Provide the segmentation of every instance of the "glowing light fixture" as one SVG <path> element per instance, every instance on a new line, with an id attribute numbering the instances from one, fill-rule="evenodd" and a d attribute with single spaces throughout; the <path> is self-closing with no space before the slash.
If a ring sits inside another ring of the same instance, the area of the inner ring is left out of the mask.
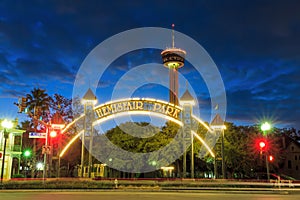
<path id="1" fill-rule="evenodd" d="M 43 170 L 44 168 L 44 164 L 42 162 L 38 162 L 36 165 L 37 170 Z"/>
<path id="2" fill-rule="evenodd" d="M 267 131 L 271 129 L 271 127 L 270 123 L 266 122 L 264 122 L 261 126 L 261 130 L 263 131 Z"/>
<path id="3" fill-rule="evenodd" d="M 1 124 L 2 126 L 3 127 L 7 129 L 11 129 L 13 126 L 13 125 L 12 121 L 10 121 L 6 119 L 4 119 Z"/>

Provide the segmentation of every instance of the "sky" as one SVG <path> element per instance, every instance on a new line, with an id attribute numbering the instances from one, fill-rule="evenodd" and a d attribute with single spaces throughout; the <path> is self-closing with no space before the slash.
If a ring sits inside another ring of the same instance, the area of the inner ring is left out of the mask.
<path id="1" fill-rule="evenodd" d="M 175 30 L 188 36 L 196 41 L 206 50 L 217 66 L 222 78 L 226 92 L 227 104 L 226 121 L 232 122 L 239 125 L 250 125 L 258 123 L 263 120 L 270 120 L 275 126 L 300 129 L 300 6 L 300 2 L 296 0 L 254 0 L 250 1 L 230 0 L 222 1 L 212 0 L 162 1 L 141 1 L 63 0 L 18 0 L 1 0 L 0 8 L 0 118 L 24 118 L 24 114 L 17 114 L 17 107 L 13 105 L 19 98 L 27 94 L 34 88 L 44 88 L 51 96 L 55 93 L 71 98 L 76 75 L 86 57 L 96 46 L 110 37 L 121 32 L 135 28 L 152 27 L 171 28 L 171 24 L 175 23 Z M 161 62 L 159 50 L 147 49 L 128 53 L 122 56 L 109 66 L 97 86 L 96 94 L 100 103 L 108 101 L 114 86 L 121 77 L 136 66 L 152 62 Z M 201 117 L 206 121 L 211 121 L 209 115 L 211 107 L 209 93 L 204 81 L 188 64 L 179 70 L 193 88 L 199 104 Z M 134 96 L 148 96 L 168 101 L 168 91 L 160 86 L 148 84 L 135 91 Z M 185 86 L 184 82 L 180 81 L 180 93 L 183 94 Z"/>

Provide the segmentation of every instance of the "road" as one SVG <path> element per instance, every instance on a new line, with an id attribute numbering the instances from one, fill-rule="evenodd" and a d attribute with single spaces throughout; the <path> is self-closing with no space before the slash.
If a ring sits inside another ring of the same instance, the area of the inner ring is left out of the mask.
<path id="1" fill-rule="evenodd" d="M 184 192 L 129 192 L 107 191 L 94 191 L 90 192 L 82 191 L 27 191 L 19 191 L 15 190 L 7 191 L 0 191 L 0 200 L 133 200 L 137 199 L 154 200 L 187 200 L 191 199 L 212 200 L 241 200 L 239 199 L 248 200 L 300 200 L 300 194 L 278 194 L 268 193 L 264 194 L 252 193 L 253 194 L 245 193 L 232 193 L 210 192 L 192 193 Z"/>

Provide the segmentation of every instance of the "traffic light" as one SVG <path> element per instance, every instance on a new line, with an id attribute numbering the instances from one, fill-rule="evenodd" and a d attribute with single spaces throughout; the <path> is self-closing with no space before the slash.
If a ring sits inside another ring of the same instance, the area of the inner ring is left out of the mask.
<path id="1" fill-rule="evenodd" d="M 57 131 L 53 130 L 50 132 L 50 137 L 53 138 L 55 138 L 57 135 Z"/>
<path id="2" fill-rule="evenodd" d="M 272 162 L 274 161 L 274 157 L 271 155 L 269 155 L 268 159 L 271 163 Z"/>
<path id="3" fill-rule="evenodd" d="M 23 152 L 23 156 L 27 158 L 31 156 L 31 151 L 30 150 L 26 150 Z"/>
<path id="4" fill-rule="evenodd" d="M 257 139 L 256 141 L 256 145 L 257 149 L 261 152 L 259 153 L 262 154 L 262 152 L 266 152 L 267 151 L 269 147 L 268 142 L 266 139 Z"/>
<path id="5" fill-rule="evenodd" d="M 19 97 L 19 101 L 18 105 L 19 109 L 19 113 L 27 113 L 27 98 L 25 97 L 21 97 L 20 99 Z"/>
<path id="6" fill-rule="evenodd" d="M 259 144 L 261 150 L 264 150 L 266 146 L 266 143 L 264 141 L 260 141 Z"/>

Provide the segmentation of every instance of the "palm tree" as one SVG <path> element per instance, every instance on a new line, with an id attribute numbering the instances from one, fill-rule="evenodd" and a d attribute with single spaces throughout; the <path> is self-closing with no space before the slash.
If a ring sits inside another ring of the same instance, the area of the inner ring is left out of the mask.
<path id="1" fill-rule="evenodd" d="M 31 93 L 26 95 L 27 101 L 27 105 L 28 111 L 34 115 L 34 116 L 39 118 L 42 117 L 42 119 L 48 120 L 44 117 L 46 117 L 48 112 L 49 112 L 50 100 L 51 99 L 45 90 L 38 88 L 34 88 L 31 92 Z"/>

